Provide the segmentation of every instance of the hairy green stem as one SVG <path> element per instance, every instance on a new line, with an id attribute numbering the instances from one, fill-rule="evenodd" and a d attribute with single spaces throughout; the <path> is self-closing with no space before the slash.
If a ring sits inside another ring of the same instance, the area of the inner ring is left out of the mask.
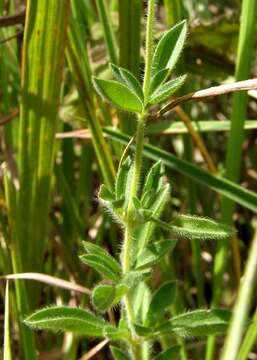
<path id="1" fill-rule="evenodd" d="M 141 170 L 142 157 L 144 144 L 144 124 L 146 116 L 145 110 L 140 114 L 138 114 L 138 119 L 136 137 L 135 155 L 133 169 L 133 174 L 132 178 L 126 218 L 125 232 L 123 249 L 122 260 L 123 273 L 125 274 L 129 272 L 131 268 L 131 261 L 133 253 L 133 236 L 135 228 L 134 222 L 136 213 L 135 215 L 134 199 L 138 194 Z M 155 0 L 149 0 L 148 5 L 148 13 L 146 33 L 146 62 L 144 80 L 143 88 L 145 104 L 147 104 L 147 100 L 150 86 L 152 62 L 153 52 L 152 54 L 153 32 L 154 10 Z M 125 297 L 124 301 L 128 324 L 132 335 L 131 349 L 135 359 L 142 359 L 142 349 L 140 344 L 137 339 L 133 326 L 134 318 L 134 313 L 131 298 L 131 291 Z"/>
<path id="2" fill-rule="evenodd" d="M 134 227 L 135 209 L 133 203 L 133 198 L 137 195 L 139 186 L 141 167 L 143 149 L 144 131 L 144 115 L 138 115 L 138 122 L 136 140 L 136 145 L 134 165 L 132 181 L 131 185 L 130 196 L 128 204 L 126 224 L 124 239 L 123 251 L 122 260 L 123 273 L 125 274 L 129 272 L 131 268 L 131 260 L 133 252 L 133 237 Z M 134 314 L 131 296 L 131 293 L 128 293 L 125 297 L 124 301 L 127 317 L 128 323 L 132 333 L 132 337 L 135 338 L 134 329 L 133 331 Z M 140 345 L 135 342 L 131 346 L 135 359 L 140 359 Z"/>

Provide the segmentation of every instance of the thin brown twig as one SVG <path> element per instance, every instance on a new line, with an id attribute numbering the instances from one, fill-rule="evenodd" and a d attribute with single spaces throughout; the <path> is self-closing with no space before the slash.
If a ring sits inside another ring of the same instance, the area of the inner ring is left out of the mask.
<path id="1" fill-rule="evenodd" d="M 106 346 L 106 344 L 110 341 L 107 339 L 99 343 L 93 348 L 81 357 L 79 360 L 88 360 L 92 358 L 94 356 L 101 350 L 102 350 L 102 348 Z"/>
<path id="2" fill-rule="evenodd" d="M 40 273 L 26 272 L 28 273 L 23 273 L 11 274 L 0 276 L 0 280 L 9 280 L 26 279 L 33 280 L 41 282 L 61 288 L 69 290 L 78 292 L 89 295 L 91 294 L 91 290 L 85 287 L 69 281 L 65 280 L 52 276 Z"/>
<path id="3" fill-rule="evenodd" d="M 3 16 L 0 17 L 0 28 L 5 27 L 11 26 L 19 24 L 23 24 L 25 20 L 25 17 L 26 11 L 24 8 L 23 10 L 16 14 L 15 15 Z"/>
<path id="4" fill-rule="evenodd" d="M 1 117 L 0 120 L 0 126 L 2 126 L 8 123 L 16 117 L 19 113 L 19 108 L 15 108 L 12 112 L 8 114 Z"/>
<path id="5" fill-rule="evenodd" d="M 204 100 L 210 97 L 217 96 L 232 92 L 240 91 L 257 90 L 257 78 L 251 79 L 243 81 L 235 82 L 236 83 L 227 84 L 216 86 L 201 90 L 191 93 L 185 95 L 174 99 L 167 105 L 160 110 L 155 117 L 158 118 L 178 105 L 185 102 L 195 100 L 199 101 L 200 100 Z"/>
<path id="6" fill-rule="evenodd" d="M 12 35 L 1 40 L 0 41 L 0 45 L 1 45 L 9 41 L 18 37 L 23 34 L 23 30 L 20 31 Z"/>

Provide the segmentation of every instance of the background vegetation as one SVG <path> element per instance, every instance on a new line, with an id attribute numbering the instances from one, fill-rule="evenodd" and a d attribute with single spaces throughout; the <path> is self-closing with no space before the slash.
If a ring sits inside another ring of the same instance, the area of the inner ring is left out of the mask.
<path id="1" fill-rule="evenodd" d="M 100 183 L 113 188 L 117 169 L 125 147 L 135 132 L 136 120 L 134 115 L 116 109 L 99 97 L 92 84 L 92 75 L 105 79 L 111 79 L 110 62 L 130 70 L 141 83 L 144 69 L 145 16 L 147 1 L 137 0 L 26 0 L 0 0 L 0 129 L 1 133 L 0 232 L 1 311 L 3 315 L 2 330 L 3 355 L 6 359 L 88 359 L 92 356 L 101 359 L 112 358 L 106 340 L 90 340 L 70 334 L 33 333 L 23 322 L 24 317 L 37 308 L 51 304 L 90 305 L 88 292 L 99 280 L 97 273 L 79 261 L 82 239 L 101 245 L 116 257 L 120 249 L 122 232 L 112 221 L 108 213 L 104 212 L 97 199 Z M 256 89 L 180 103 L 170 111 L 157 112 L 172 101 L 152 107 L 145 130 L 146 134 L 143 164 L 144 175 L 155 160 L 162 160 L 165 165 L 165 181 L 171 185 L 171 197 L 162 216 L 167 222 L 181 213 L 190 213 L 212 218 L 235 228 L 235 235 L 229 240 L 202 242 L 198 239 L 180 239 L 176 248 L 155 267 L 150 287 L 152 291 L 165 281 L 178 280 L 177 300 L 169 310 L 173 316 L 186 310 L 222 307 L 234 311 L 226 336 L 181 340 L 181 359 L 218 359 L 224 343 L 223 359 L 257 359 L 257 317 L 256 302 L 257 238 L 255 216 L 257 209 L 256 180 L 256 132 L 257 124 Z M 184 19 L 188 20 L 188 37 L 175 71 L 178 75 L 188 73 L 187 81 L 175 96 L 181 96 L 201 89 L 256 77 L 256 28 L 257 0 L 193 1 L 164 0 L 157 3 L 155 11 L 154 41 L 160 39 L 164 31 Z M 116 308 L 107 315 L 111 323 L 117 323 L 120 315 Z M 18 280 L 6 282 L 6 274 L 16 274 L 31 280 Z M 165 349 L 171 340 L 164 338 L 153 350 Z M 129 147 L 127 153 L 134 154 Z"/>

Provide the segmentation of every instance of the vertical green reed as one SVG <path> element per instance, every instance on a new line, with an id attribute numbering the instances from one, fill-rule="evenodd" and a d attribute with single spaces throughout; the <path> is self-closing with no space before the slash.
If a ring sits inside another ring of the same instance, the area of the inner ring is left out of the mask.
<path id="1" fill-rule="evenodd" d="M 96 3 L 102 26 L 105 40 L 105 44 L 106 44 L 110 62 L 116 64 L 118 63 L 117 45 L 115 36 L 108 10 L 107 9 L 106 0 L 97 0 Z"/>
<path id="2" fill-rule="evenodd" d="M 58 115 L 58 107 L 64 60 L 64 55 L 69 7 L 69 1 L 67 0 L 62 3 L 49 0 L 33 0 L 27 2 L 27 13 L 23 48 L 22 65 L 20 122 L 19 156 L 18 164 L 20 187 L 17 197 L 17 211 L 18 219 L 17 230 L 18 241 L 27 250 L 22 252 L 22 260 L 25 270 L 33 269 L 33 272 L 40 267 L 43 249 L 47 235 L 48 212 L 50 200 L 51 180 L 55 151 L 55 137 Z"/>
<path id="3" fill-rule="evenodd" d="M 251 320 L 252 320 L 251 324 L 250 324 L 243 341 L 241 346 L 240 349 L 237 360 L 246 360 L 248 359 L 248 355 L 252 348 L 256 345 L 257 337 L 257 309 L 256 309 L 254 314 Z"/>
<path id="4" fill-rule="evenodd" d="M 54 140 L 58 116 L 58 106 L 64 59 L 64 55 L 69 7 L 69 1 L 55 2 L 48 0 L 28 0 L 22 58 L 21 93 L 18 164 L 19 187 L 15 189 L 12 181 L 6 173 L 5 180 L 11 242 L 11 253 L 14 272 L 33 271 L 39 271 L 42 264 L 44 244 L 47 237 L 47 228 L 51 189 L 51 178 L 53 167 L 55 148 Z M 34 335 L 22 323 L 22 319 L 29 310 L 29 304 L 25 286 L 22 281 L 16 281 L 16 295 L 24 357 L 27 360 L 36 359 L 36 353 Z"/>
<path id="5" fill-rule="evenodd" d="M 233 94 L 233 99 L 231 119 L 231 126 L 229 139 L 227 148 L 226 161 L 226 170 L 225 177 L 232 181 L 239 182 L 242 152 L 242 145 L 244 138 L 244 122 L 246 117 L 247 101 L 247 95 L 244 91 Z M 254 47 L 257 0 L 244 0 L 242 4 L 241 21 L 236 65 L 235 78 L 236 81 L 247 79 L 250 74 L 253 46 Z M 214 266 L 213 291 L 212 307 L 218 306 L 222 288 L 222 280 L 226 263 L 228 248 L 228 241 L 218 243 Z M 222 198 L 221 213 L 221 217 L 222 221 L 228 224 L 232 224 L 233 220 L 232 218 L 235 207 L 235 203 L 225 197 Z M 213 359 L 215 340 L 212 336 L 208 341 L 206 360 Z"/>
<path id="6" fill-rule="evenodd" d="M 248 320 L 248 316 L 255 288 L 256 279 L 257 259 L 257 230 L 256 228 L 252 244 L 249 250 L 249 254 L 244 273 L 233 312 L 233 316 L 229 327 L 228 332 L 223 351 L 221 356 L 221 360 L 236 360 L 240 347 L 246 324 Z"/>
<path id="7" fill-rule="evenodd" d="M 141 0 L 123 0 L 118 2 L 119 8 L 119 64 L 120 66 L 129 70 L 140 80 L 140 57 L 141 35 L 142 6 L 143 5 Z M 132 135 L 135 131 L 135 122 L 134 115 L 128 114 L 120 114 L 121 128 L 123 131 Z"/>

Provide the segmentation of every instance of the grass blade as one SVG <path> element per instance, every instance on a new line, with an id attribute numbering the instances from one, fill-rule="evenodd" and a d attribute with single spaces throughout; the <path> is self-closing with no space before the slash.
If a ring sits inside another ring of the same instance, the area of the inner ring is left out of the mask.
<path id="1" fill-rule="evenodd" d="M 248 359 L 248 355 L 256 343 L 257 337 L 257 309 L 252 319 L 252 322 L 247 331 L 244 339 L 239 352 L 237 360 L 246 360 Z"/>
<path id="2" fill-rule="evenodd" d="M 184 123 L 177 121 L 161 121 L 161 122 L 150 124 L 146 131 L 148 135 L 160 134 L 165 135 L 178 134 L 189 133 Z M 231 124 L 230 120 L 209 120 L 205 121 L 204 120 L 200 121 L 192 121 L 191 124 L 197 132 L 213 132 L 230 131 Z M 246 120 L 244 124 L 244 129 L 246 130 L 257 129 L 257 120 Z"/>
<path id="3" fill-rule="evenodd" d="M 254 287 L 256 278 L 257 260 L 257 229 L 255 229 L 255 233 L 252 244 L 249 250 L 248 260 L 247 261 L 242 281 L 234 308 L 233 312 L 233 316 L 230 324 L 223 351 L 221 356 L 221 360 L 235 360 L 237 357 L 244 331 L 248 316 L 255 287 Z"/>
<path id="4" fill-rule="evenodd" d="M 9 317 L 10 313 L 9 308 L 9 283 L 8 280 L 6 284 L 5 297 L 5 308 L 4 327 L 4 349 L 3 360 L 12 360 L 11 344 L 10 335 L 10 321 Z"/>
<path id="5" fill-rule="evenodd" d="M 107 9 L 106 0 L 97 0 L 96 2 L 98 11 L 102 25 L 104 35 L 110 62 L 117 64 L 118 62 L 117 49 L 117 45 L 114 32 L 112 27 L 111 20 L 108 13 Z"/>
<path id="6" fill-rule="evenodd" d="M 22 247 L 29 249 L 21 255 L 24 266 L 23 270 L 39 269 L 42 257 L 42 253 L 46 237 L 50 196 L 51 177 L 53 166 L 55 149 L 54 136 L 56 131 L 58 107 L 62 73 L 64 61 L 64 53 L 69 5 L 68 0 L 63 4 L 56 2 L 41 0 L 36 1 L 32 0 L 27 3 L 27 12 L 23 50 L 22 77 L 22 93 L 20 115 L 20 137 L 19 160 L 20 188 L 18 195 L 18 221 L 17 221 L 19 241 Z M 24 213 L 24 203 L 28 210 Z"/>

